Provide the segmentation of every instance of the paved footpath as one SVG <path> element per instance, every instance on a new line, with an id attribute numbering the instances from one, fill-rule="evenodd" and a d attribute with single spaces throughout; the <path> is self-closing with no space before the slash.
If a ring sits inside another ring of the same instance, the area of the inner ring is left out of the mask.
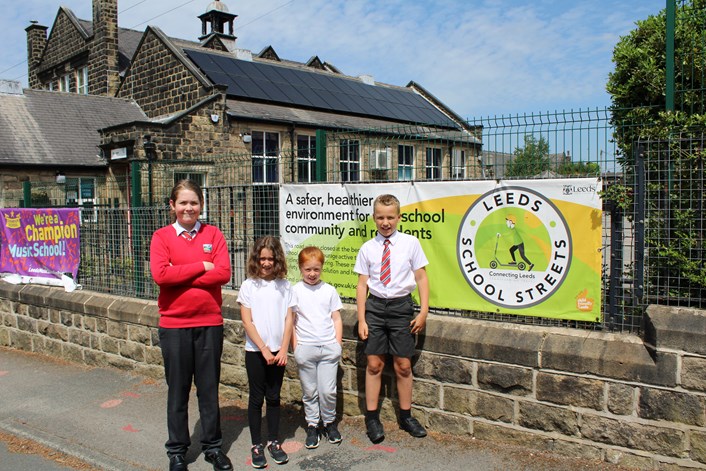
<path id="1" fill-rule="evenodd" d="M 166 436 L 166 386 L 163 382 L 112 368 L 92 368 L 39 355 L 0 347 L 0 471 L 65 471 L 70 469 L 120 471 L 169 469 L 163 446 Z M 563 471 L 568 469 L 599 470 L 626 469 L 603 463 L 582 461 L 543 454 L 515 447 L 496 446 L 484 442 L 433 433 L 425 439 L 415 439 L 395 427 L 393 423 L 386 423 L 387 437 L 381 444 L 373 445 L 366 439 L 362 418 L 345 418 L 340 427 L 344 440 L 339 446 L 324 441 L 314 450 L 305 449 L 301 415 L 297 411 L 286 409 L 282 417 L 283 448 L 290 454 L 290 463 L 280 466 L 271 463 L 267 469 L 340 471 L 489 470 Z M 241 403 L 227 400 L 221 402 L 224 448 L 237 470 L 251 469 L 246 412 Z M 198 432 L 192 435 L 192 449 L 187 456 L 190 471 L 206 471 L 212 469 L 200 453 Z M 191 427 L 198 429 L 197 407 L 193 393 L 190 407 Z"/>

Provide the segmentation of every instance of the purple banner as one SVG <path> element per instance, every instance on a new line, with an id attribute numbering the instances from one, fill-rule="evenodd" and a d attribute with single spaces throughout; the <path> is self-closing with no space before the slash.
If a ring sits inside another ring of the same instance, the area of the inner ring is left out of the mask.
<path id="1" fill-rule="evenodd" d="M 0 273 L 9 273 L 34 277 L 61 278 L 61 274 L 71 274 L 75 281 L 77 276 L 80 257 L 79 218 L 79 209 L 47 208 L 45 209 L 0 209 Z"/>

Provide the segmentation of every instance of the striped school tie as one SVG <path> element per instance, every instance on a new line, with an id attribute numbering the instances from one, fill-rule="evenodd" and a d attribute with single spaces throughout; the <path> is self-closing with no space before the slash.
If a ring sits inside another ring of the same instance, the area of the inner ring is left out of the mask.
<path id="1" fill-rule="evenodd" d="M 382 256 L 381 271 L 381 282 L 386 286 L 390 284 L 391 278 L 391 271 L 390 248 L 390 242 L 388 238 L 384 242 L 384 248 Z"/>

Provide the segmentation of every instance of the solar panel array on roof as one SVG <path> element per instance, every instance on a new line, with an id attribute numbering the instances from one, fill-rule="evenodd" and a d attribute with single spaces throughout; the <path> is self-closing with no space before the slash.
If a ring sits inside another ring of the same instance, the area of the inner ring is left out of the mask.
<path id="1" fill-rule="evenodd" d="M 227 95 L 262 101 L 389 119 L 410 123 L 457 127 L 450 119 L 423 98 L 412 91 L 369 85 L 352 80 L 338 77 L 330 77 L 323 74 L 256 62 L 246 61 L 202 51 L 187 49 L 185 51 L 190 58 L 208 77 L 213 83 L 227 85 Z"/>

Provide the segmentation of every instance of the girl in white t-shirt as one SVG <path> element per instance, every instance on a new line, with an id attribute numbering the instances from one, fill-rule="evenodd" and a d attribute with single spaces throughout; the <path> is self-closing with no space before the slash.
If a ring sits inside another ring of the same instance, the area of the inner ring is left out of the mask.
<path id="1" fill-rule="evenodd" d="M 295 329 L 292 342 L 298 367 L 303 394 L 303 401 L 307 425 L 305 447 L 316 448 L 322 435 L 327 436 L 330 443 L 338 444 L 343 440 L 336 426 L 337 376 L 342 347 L 342 322 L 340 312 L 342 305 L 340 298 L 335 288 L 320 279 L 324 260 L 324 253 L 316 247 L 306 247 L 299 253 L 298 260 L 302 278 L 293 288 L 294 296 Z"/>
<path id="2" fill-rule="evenodd" d="M 292 335 L 293 325 L 292 307 L 293 303 L 291 284 L 286 280 L 287 270 L 286 259 L 279 240 L 271 236 L 266 236 L 256 241 L 248 261 L 248 278 L 241 286 L 237 300 L 241 306 L 241 319 L 246 334 L 245 355 L 245 362 L 249 385 L 248 420 L 252 443 L 251 454 L 253 468 L 263 468 L 267 465 L 262 438 L 261 424 L 263 404 L 266 400 L 266 416 L 268 437 L 267 448 L 273 460 L 278 464 L 287 463 L 288 457 L 279 443 L 280 395 L 285 369 L 289 344 Z"/>

